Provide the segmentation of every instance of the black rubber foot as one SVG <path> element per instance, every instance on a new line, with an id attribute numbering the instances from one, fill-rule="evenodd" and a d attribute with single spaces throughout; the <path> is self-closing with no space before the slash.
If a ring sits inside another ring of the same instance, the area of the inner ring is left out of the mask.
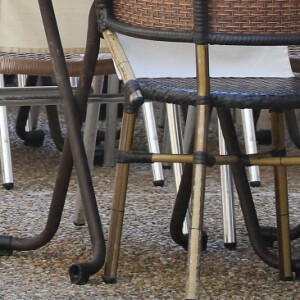
<path id="1" fill-rule="evenodd" d="M 0 256 L 8 256 L 12 255 L 12 251 L 13 252 L 11 248 L 11 241 L 13 237 L 11 236 L 0 236 Z"/>
<path id="2" fill-rule="evenodd" d="M 156 180 L 154 181 L 153 182 L 154 186 L 159 186 L 163 187 L 164 185 L 164 180 Z"/>
<path id="3" fill-rule="evenodd" d="M 73 222 L 74 225 L 80 227 L 85 225 L 85 223 L 81 223 Z"/>
<path id="4" fill-rule="evenodd" d="M 236 243 L 224 243 L 224 247 L 229 250 L 235 250 L 237 245 Z"/>
<path id="5" fill-rule="evenodd" d="M 4 189 L 9 190 L 13 189 L 14 185 L 14 183 L 4 183 L 3 186 Z"/>
<path id="6" fill-rule="evenodd" d="M 260 187 L 261 186 L 261 182 L 259 181 L 251 181 L 250 184 L 250 186 L 255 188 L 256 187 Z"/>
<path id="7" fill-rule="evenodd" d="M 24 145 L 29 146 L 31 146 L 37 148 L 42 146 L 44 139 L 45 134 L 44 133 L 42 130 L 32 130 L 34 131 L 27 132 L 26 135 L 26 140 L 24 141 Z"/>
<path id="8" fill-rule="evenodd" d="M 117 282 L 116 278 L 112 278 L 104 275 L 102 277 L 103 282 L 107 284 L 113 284 Z"/>
<path id="9" fill-rule="evenodd" d="M 256 138 L 257 142 L 261 145 L 270 145 L 272 142 L 271 131 L 269 130 L 260 130 L 256 132 Z"/>
<path id="10" fill-rule="evenodd" d="M 71 283 L 76 283 L 74 284 L 82 285 L 88 282 L 90 274 L 90 273 L 88 269 L 87 264 L 73 264 L 69 269 L 69 273 L 71 281 Z"/>

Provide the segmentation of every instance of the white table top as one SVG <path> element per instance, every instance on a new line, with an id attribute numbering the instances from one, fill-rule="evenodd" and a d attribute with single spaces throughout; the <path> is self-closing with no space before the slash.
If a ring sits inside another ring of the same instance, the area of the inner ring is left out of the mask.
<path id="1" fill-rule="evenodd" d="M 37 0 L 0 0 L 0 51 L 7 52 L 34 53 L 48 53 L 48 47 L 44 31 L 41 17 Z M 61 37 L 65 53 L 84 53 L 85 44 L 88 20 L 88 14 L 93 0 L 53 0 L 53 4 Z M 102 48 L 106 48 L 104 45 Z"/>

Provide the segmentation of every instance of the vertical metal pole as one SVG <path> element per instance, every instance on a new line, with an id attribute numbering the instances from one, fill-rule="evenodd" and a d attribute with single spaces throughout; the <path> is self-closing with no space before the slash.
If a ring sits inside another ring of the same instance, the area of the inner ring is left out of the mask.
<path id="1" fill-rule="evenodd" d="M 1 143 L 0 147 L 1 155 L 0 162 L 1 160 L 1 166 L 3 182 L 3 187 L 8 190 L 13 188 L 14 183 L 13 183 L 12 160 L 11 155 L 9 135 L 8 126 L 7 114 L 7 110 L 6 106 L 0 106 L 0 131 Z M 4 79 L 4 75 L 0 73 L 0 88 L 5 86 Z"/>
<path id="2" fill-rule="evenodd" d="M 100 109 L 101 104 L 96 102 L 94 103 L 89 103 L 87 106 L 86 119 L 85 123 L 83 140 L 87 157 L 88 163 L 89 168 L 91 173 L 92 173 L 95 149 L 97 133 L 97 128 Z M 76 193 L 75 209 L 73 221 L 74 225 L 79 226 L 84 225 L 86 220 L 84 208 L 81 195 L 79 186 Z M 77 86 L 78 78 L 71 77 L 70 79 L 72 87 Z M 95 78 L 100 81 L 99 85 L 102 92 L 103 83 L 103 79 L 104 80 L 103 76 Z"/>
<path id="3" fill-rule="evenodd" d="M 143 116 L 144 120 L 144 124 L 146 132 L 147 139 L 149 151 L 151 153 L 160 153 L 158 139 L 155 122 L 154 115 L 153 104 L 149 102 L 145 102 L 142 106 Z M 162 186 L 164 185 L 164 181 L 162 165 L 161 163 L 153 163 L 152 165 L 152 169 L 154 181 L 154 185 L 157 186 Z"/>
<path id="4" fill-rule="evenodd" d="M 26 83 L 27 75 L 23 74 L 17 74 L 18 86 L 19 87 L 25 87 L 26 85 Z M 31 112 L 29 112 L 28 117 L 25 128 L 26 131 L 31 131 L 33 128 L 32 127 Z"/>
<path id="5" fill-rule="evenodd" d="M 220 166 L 221 186 L 221 196 L 222 202 L 223 220 L 224 242 L 225 247 L 229 249 L 234 249 L 236 246 L 236 235 L 235 224 L 234 203 L 234 199 L 233 190 L 231 168 L 227 165 Z M 225 144 L 219 120 L 218 122 L 219 144 L 219 154 L 223 155 L 227 154 Z"/>
<path id="6" fill-rule="evenodd" d="M 223 213 L 224 244 L 226 248 L 231 249 L 236 248 L 236 232 L 235 225 L 234 204 L 233 191 L 231 175 L 230 166 L 220 166 L 221 186 L 221 194 Z M 192 134 L 194 131 L 194 127 L 196 116 L 196 112 L 195 107 L 191 106 L 188 109 L 188 114 L 184 132 L 183 153 L 188 153 L 189 148 L 192 138 Z M 226 151 L 225 144 L 222 134 L 222 132 L 219 125 L 219 148 L 220 154 L 225 154 Z"/>
<path id="7" fill-rule="evenodd" d="M 242 121 L 244 137 L 246 152 L 248 154 L 252 154 L 257 153 L 257 149 L 255 131 L 253 116 L 253 112 L 252 109 L 241 109 Z M 247 168 L 249 173 L 249 177 L 250 185 L 253 187 L 259 187 L 260 185 L 260 176 L 259 167 L 257 166 L 252 166 Z"/>

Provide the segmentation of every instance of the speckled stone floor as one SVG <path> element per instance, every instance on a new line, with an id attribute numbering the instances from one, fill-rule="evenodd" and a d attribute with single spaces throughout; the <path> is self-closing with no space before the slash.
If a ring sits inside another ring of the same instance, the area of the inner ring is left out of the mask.
<path id="1" fill-rule="evenodd" d="M 75 172 L 71 181 L 61 225 L 56 235 L 50 243 L 38 250 L 25 252 L 14 252 L 11 257 L 0 257 L 0 299 L 184 299 L 186 267 L 186 252 L 172 241 L 169 234 L 169 223 L 175 192 L 174 184 L 171 170 L 165 170 L 165 187 L 153 187 L 151 171 L 149 165 L 135 165 L 131 168 L 117 284 L 109 285 L 103 283 L 101 279 L 102 271 L 91 277 L 87 285 L 79 286 L 70 283 L 68 269 L 71 264 L 87 260 L 91 258 L 91 249 L 87 227 L 75 227 L 72 223 L 76 190 L 77 186 Z M 219 168 L 214 166 L 208 170 L 206 206 L 205 211 L 205 228 L 209 236 L 208 246 L 203 255 L 201 270 L 201 299 L 299 299 L 299 282 L 279 282 L 278 271 L 268 266 L 259 259 L 250 246 L 237 198 L 235 202 L 236 210 L 237 248 L 233 251 L 224 248 L 223 239 Z M 51 141 L 43 112 L 39 126 L 45 130 L 46 140 L 41 148 L 35 149 L 25 146 L 16 136 L 13 124 L 16 109 L 10 109 L 10 129 L 15 185 L 13 190 L 0 189 L 0 234 L 28 237 L 38 234 L 45 224 L 50 203 L 53 185 L 60 158 L 60 154 Z M 107 237 L 114 173 L 114 168 L 95 166 L 93 173 L 93 177 L 98 204 L 104 231 Z M 261 168 L 262 187 L 253 189 L 258 214 L 262 224 L 269 225 L 275 224 L 271 169 Z M 289 169 L 291 224 L 296 224 L 300 214 L 300 201 L 298 196 L 300 191 L 299 175 L 300 169 L 294 167 Z M 145 144 L 144 135 L 140 125 L 134 146 L 138 148 Z M 210 137 L 210 147 L 216 147 L 216 130 L 213 126 Z M 292 248 L 299 257 L 299 241 L 295 241 Z"/>

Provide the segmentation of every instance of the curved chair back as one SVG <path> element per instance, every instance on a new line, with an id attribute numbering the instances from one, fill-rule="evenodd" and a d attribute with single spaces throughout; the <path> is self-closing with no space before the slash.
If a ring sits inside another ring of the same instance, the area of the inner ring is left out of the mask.
<path id="1" fill-rule="evenodd" d="M 127 1 L 121 0 L 96 0 L 100 22 L 100 29 L 109 29 L 135 37 L 158 40 L 189 42 L 195 42 L 199 44 L 205 44 L 262 45 L 288 45 L 300 43 L 300 24 L 299 20 L 300 8 L 299 1 L 295 0 L 278 1 L 268 0 L 264 1 L 254 0 L 245 1 L 241 0 L 185 0 L 155 1 L 143 0 L 139 1 L 131 0 Z"/>

